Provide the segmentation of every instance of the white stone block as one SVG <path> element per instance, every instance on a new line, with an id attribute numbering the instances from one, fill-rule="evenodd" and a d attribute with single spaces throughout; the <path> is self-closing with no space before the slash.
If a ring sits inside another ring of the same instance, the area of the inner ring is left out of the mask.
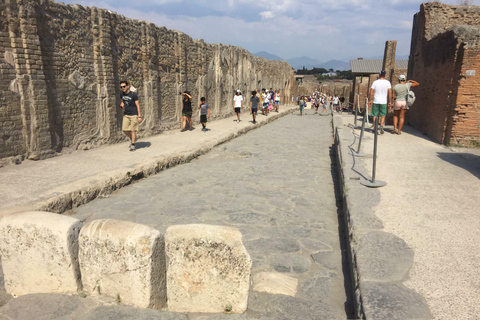
<path id="1" fill-rule="evenodd" d="M 168 307 L 169 311 L 184 312 L 222 312 L 226 310 L 236 313 L 246 312 L 247 307 L 250 275 L 252 264 L 250 257 L 241 240 L 242 235 L 237 229 L 223 226 L 201 225 L 174 225 L 167 229 L 165 236 L 167 263 L 167 287 Z"/>
<path id="2" fill-rule="evenodd" d="M 5 216 L 0 222 L 0 251 L 5 281 L 6 292 L 17 296 L 35 293 L 76 293 L 81 287 L 78 259 L 78 236 L 82 223 L 76 218 L 53 213 L 34 211 Z"/>
<path id="3" fill-rule="evenodd" d="M 120 299 L 123 303 L 143 308 L 161 309 L 166 301 L 165 272 L 165 247 L 163 235 L 157 230 L 147 226 L 126 221 L 108 219 L 104 220 L 95 220 L 88 223 L 82 228 L 79 238 L 79 259 L 84 291 L 88 294 L 101 294 Z"/>
<path id="4" fill-rule="evenodd" d="M 272 293 L 270 294 L 280 294 L 295 297 L 297 291 L 298 279 L 292 277 L 285 274 L 280 273 L 276 272 L 260 272 L 253 277 L 254 283 L 253 291 Z"/>

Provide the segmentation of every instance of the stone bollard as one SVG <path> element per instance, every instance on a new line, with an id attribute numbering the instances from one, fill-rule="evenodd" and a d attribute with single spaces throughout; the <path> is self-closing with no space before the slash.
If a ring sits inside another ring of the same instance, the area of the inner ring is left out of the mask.
<path id="1" fill-rule="evenodd" d="M 250 257 L 241 241 L 242 235 L 237 229 L 229 227 L 206 225 L 193 225 L 170 226 L 167 230 L 165 236 L 167 263 L 167 285 L 168 307 L 169 311 L 182 312 L 226 312 L 241 313 L 246 311 L 249 287 L 249 282 L 252 264 Z"/>
<path id="2" fill-rule="evenodd" d="M 5 288 L 8 293 L 17 296 L 35 293 L 77 293 L 81 288 L 80 274 L 78 260 L 78 236 L 82 223 L 75 218 L 47 212 L 33 211 L 5 216 L 0 222 L 0 251 L 5 281 Z"/>
<path id="3" fill-rule="evenodd" d="M 166 302 L 164 237 L 159 231 L 150 227 L 130 222 L 110 219 L 104 220 L 95 220 L 88 223 L 82 228 L 79 238 L 79 259 L 84 289 L 87 294 L 101 294 L 116 298 L 122 302 L 137 307 L 146 308 L 161 309 Z"/>

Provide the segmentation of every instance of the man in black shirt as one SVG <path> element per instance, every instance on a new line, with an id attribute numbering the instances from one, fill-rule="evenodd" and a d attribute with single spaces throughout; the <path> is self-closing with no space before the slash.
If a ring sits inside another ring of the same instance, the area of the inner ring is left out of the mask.
<path id="1" fill-rule="evenodd" d="M 120 106 L 124 111 L 123 123 L 122 124 L 122 129 L 126 136 L 131 139 L 130 151 L 135 151 L 136 131 L 138 131 L 138 126 L 142 120 L 138 98 L 137 93 L 130 91 L 129 85 L 127 81 L 120 81 L 120 87 L 122 91 L 120 98 L 122 99 Z"/>

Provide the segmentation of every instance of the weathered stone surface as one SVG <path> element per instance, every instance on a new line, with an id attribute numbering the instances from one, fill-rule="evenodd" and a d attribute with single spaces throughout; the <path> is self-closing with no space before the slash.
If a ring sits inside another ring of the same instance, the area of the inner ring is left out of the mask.
<path id="1" fill-rule="evenodd" d="M 425 320 L 433 318 L 423 297 L 418 294 L 413 290 L 409 289 L 398 283 L 372 282 L 363 282 L 360 284 L 361 288 L 364 310 L 366 319 L 382 319 L 397 320 L 412 319 Z"/>
<path id="2" fill-rule="evenodd" d="M 392 234 L 379 231 L 375 231 L 367 234 L 362 237 L 359 244 L 356 257 L 362 279 L 365 280 L 400 281 L 405 280 L 413 263 L 414 253 L 406 244 L 404 240 Z"/>
<path id="3" fill-rule="evenodd" d="M 255 291 L 276 294 L 288 295 L 294 297 L 297 291 L 298 279 L 292 277 L 285 274 L 280 273 L 266 272 L 260 272 L 253 277 L 254 285 L 253 290 Z"/>
<path id="4" fill-rule="evenodd" d="M 83 89 L 85 86 L 85 78 L 76 70 L 68 76 L 68 79 L 70 83 L 78 89 Z"/>
<path id="5" fill-rule="evenodd" d="M 18 296 L 33 293 L 74 293 L 81 288 L 80 275 L 78 264 L 78 235 L 82 224 L 78 219 L 47 212 L 37 212 L 33 211 L 6 216 L 0 222 L 0 250 L 5 280 L 5 287 L 8 293 Z"/>
<path id="6" fill-rule="evenodd" d="M 117 298 L 117 295 L 123 303 L 132 305 L 137 307 L 158 309 L 162 308 L 166 300 L 164 238 L 160 232 L 150 227 L 130 222 L 109 219 L 91 221 L 82 228 L 79 238 L 79 259 L 84 291 L 90 294 L 101 294 Z"/>
<path id="7" fill-rule="evenodd" d="M 101 306 L 94 309 L 78 319 L 79 320 L 107 320 L 111 319 L 122 320 L 128 320 L 132 319 L 139 320 L 188 320 L 188 316 L 185 314 L 161 311 L 157 310 L 142 309 L 138 309 L 129 307 L 119 306 Z"/>
<path id="8" fill-rule="evenodd" d="M 90 299 L 82 298 L 78 296 L 73 296 L 57 294 L 30 294 L 12 300 L 6 305 L 0 308 L 0 319 L 25 320 L 29 319 L 42 320 L 66 320 L 77 319 L 93 308 L 98 307 L 98 303 Z M 107 320 L 112 318 L 103 318 Z"/>
<path id="9" fill-rule="evenodd" d="M 325 299 L 329 296 L 330 290 L 332 286 L 332 277 L 314 276 L 306 279 L 301 282 L 299 286 L 299 291 L 306 296 L 310 297 L 314 300 L 319 300 L 321 301 Z"/>
<path id="10" fill-rule="evenodd" d="M 308 258 L 300 255 L 292 254 L 284 254 L 280 255 L 276 255 L 271 257 L 271 264 L 274 269 L 279 272 L 284 272 L 303 273 L 309 271 L 311 264 L 311 260 Z"/>
<path id="11" fill-rule="evenodd" d="M 345 314 L 329 305 L 321 302 L 304 300 L 283 295 L 274 295 L 261 292 L 253 292 L 249 298 L 249 311 L 254 312 L 261 312 L 275 319 L 290 319 L 315 320 L 324 319 L 326 320 L 345 319 Z"/>
<path id="12" fill-rule="evenodd" d="M 228 306 L 232 313 L 243 313 L 247 307 L 250 274 L 252 265 L 250 257 L 241 240 L 242 235 L 237 229 L 229 227 L 194 224 L 172 226 L 168 228 L 165 235 L 167 262 L 167 282 L 168 306 L 170 311 L 185 312 L 223 312 Z"/>

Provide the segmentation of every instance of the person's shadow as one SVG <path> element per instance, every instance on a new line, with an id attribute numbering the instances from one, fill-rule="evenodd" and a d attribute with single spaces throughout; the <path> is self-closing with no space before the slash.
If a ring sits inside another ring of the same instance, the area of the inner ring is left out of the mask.
<path id="1" fill-rule="evenodd" d="M 147 148 L 151 146 L 151 143 L 149 142 L 136 142 L 135 145 L 136 149 Z"/>

